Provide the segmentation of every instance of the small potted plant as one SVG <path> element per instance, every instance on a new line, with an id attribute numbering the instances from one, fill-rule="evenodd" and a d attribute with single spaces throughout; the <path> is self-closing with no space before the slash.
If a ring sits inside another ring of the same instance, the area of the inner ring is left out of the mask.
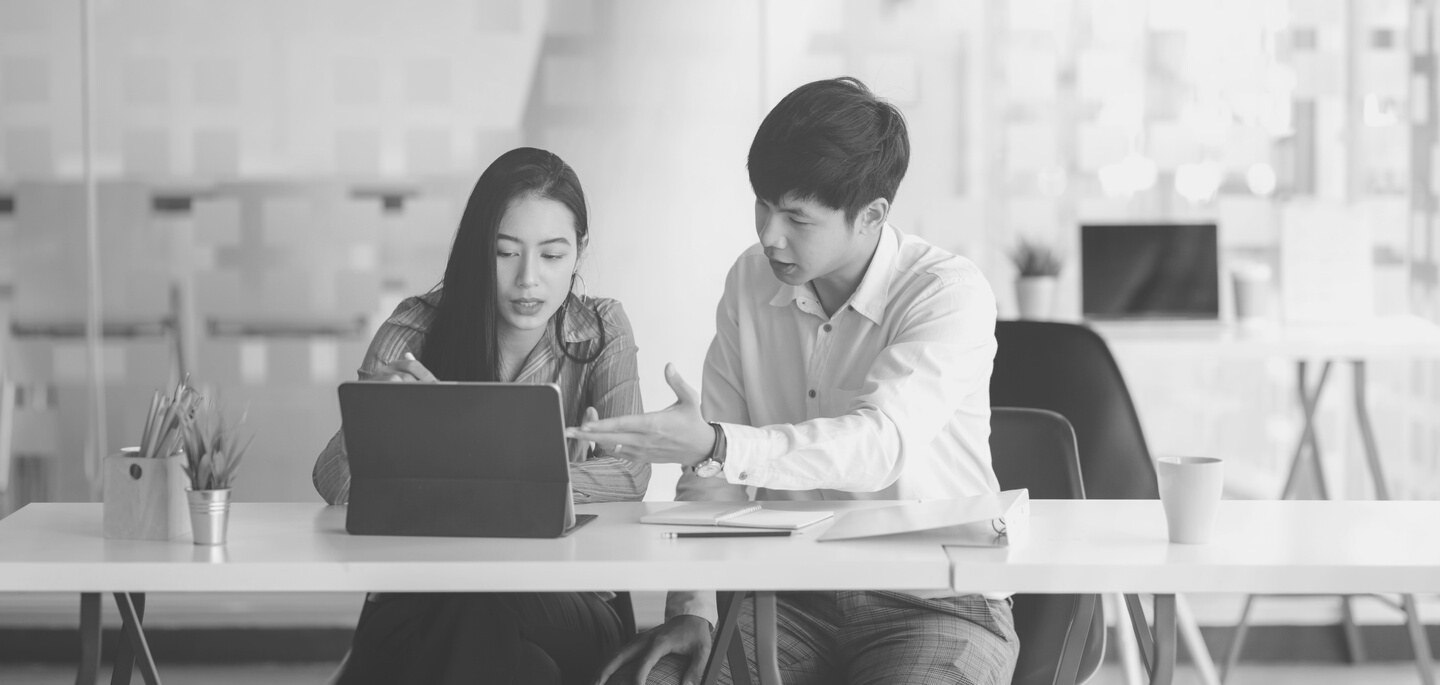
<path id="1" fill-rule="evenodd" d="M 1016 293 L 1019 317 L 1023 319 L 1048 319 L 1051 315 L 1058 276 L 1063 266 L 1063 260 L 1054 247 L 1023 237 L 1010 255 L 1017 269 Z"/>
<path id="2" fill-rule="evenodd" d="M 168 540 L 182 537 L 191 531 L 183 493 L 186 480 L 181 455 L 181 436 L 200 401 L 200 395 L 185 379 L 170 393 L 154 392 L 139 446 L 123 448 L 120 453 L 105 458 L 103 472 L 103 525 L 105 538 L 125 539 Z"/>
<path id="3" fill-rule="evenodd" d="M 226 542 L 231 489 L 237 469 L 253 437 L 245 438 L 242 443 L 239 429 L 245 422 L 244 414 L 234 426 L 226 422 L 219 407 L 213 400 L 204 399 L 183 432 L 184 458 L 184 471 L 189 481 L 185 490 L 189 507 L 194 545 L 220 545 Z"/>

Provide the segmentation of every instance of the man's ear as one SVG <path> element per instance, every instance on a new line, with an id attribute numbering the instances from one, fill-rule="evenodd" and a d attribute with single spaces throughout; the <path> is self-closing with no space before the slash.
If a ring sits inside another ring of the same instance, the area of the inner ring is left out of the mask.
<path id="1" fill-rule="evenodd" d="M 889 201 L 884 198 L 877 198 L 860 211 L 856 218 L 856 229 L 863 235 L 870 235 L 880 230 L 886 223 L 890 206 Z"/>

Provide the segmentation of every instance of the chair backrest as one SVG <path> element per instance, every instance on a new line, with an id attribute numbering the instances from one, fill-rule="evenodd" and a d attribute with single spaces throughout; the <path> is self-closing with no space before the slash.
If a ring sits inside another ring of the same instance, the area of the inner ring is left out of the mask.
<path id="1" fill-rule="evenodd" d="M 634 613 L 632 598 L 628 592 L 616 592 L 613 598 L 607 602 L 616 613 L 621 624 L 622 639 L 627 643 L 637 635 L 636 619 Z"/>
<path id="2" fill-rule="evenodd" d="M 1018 594 L 1013 597 L 1013 618 L 1021 646 L 1011 685 L 1069 685 L 1086 681 L 1097 671 L 1103 659 L 1105 639 L 1103 609 L 1098 595 L 1052 594 Z M 1051 411 L 1019 408 L 992 408 L 990 440 L 993 466 L 1002 489 L 1028 488 L 1033 499 L 1085 499 L 1085 492 L 1074 432 L 1064 417 Z"/>
<path id="3" fill-rule="evenodd" d="M 1083 470 L 1085 494 L 1088 499 L 1158 499 L 1155 471 L 1134 406 L 1121 373 L 1102 337 L 1086 326 L 1066 323 L 1027 321 L 999 321 L 996 328 L 997 350 L 990 388 L 991 406 L 1045 409 L 1063 415 L 1073 427 Z"/>
<path id="4" fill-rule="evenodd" d="M 1028 488 L 1030 499 L 1086 499 L 1085 490 L 1075 434 L 1069 422 L 1057 413 L 1045 410 L 1007 407 L 994 407 L 991 416 L 991 434 L 992 464 L 1002 489 Z"/>

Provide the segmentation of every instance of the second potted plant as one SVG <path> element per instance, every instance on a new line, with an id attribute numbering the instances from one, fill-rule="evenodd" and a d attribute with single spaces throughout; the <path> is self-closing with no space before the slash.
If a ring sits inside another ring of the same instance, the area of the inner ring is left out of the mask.
<path id="1" fill-rule="evenodd" d="M 201 404 L 184 432 L 184 470 L 190 484 L 186 489 L 194 544 L 199 545 L 218 545 L 226 543 L 231 489 L 237 469 L 250 443 L 251 438 L 241 440 L 238 429 L 244 422 L 244 416 L 234 425 L 227 424 L 219 408 L 214 401 L 207 398 Z"/>
<path id="2" fill-rule="evenodd" d="M 1047 319 L 1051 317 L 1059 274 L 1063 266 L 1063 260 L 1055 249 L 1048 245 L 1023 237 L 1010 256 L 1017 269 L 1016 294 L 1020 319 Z"/>

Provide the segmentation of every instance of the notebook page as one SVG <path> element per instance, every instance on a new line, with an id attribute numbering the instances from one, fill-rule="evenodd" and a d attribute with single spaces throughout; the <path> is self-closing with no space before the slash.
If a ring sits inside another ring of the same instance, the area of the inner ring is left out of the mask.
<path id="1" fill-rule="evenodd" d="M 683 525 L 719 525 L 722 521 L 761 509 L 760 505 L 746 502 L 694 502 L 680 504 L 663 510 L 642 516 L 641 523 Z"/>
<path id="2" fill-rule="evenodd" d="M 737 517 L 729 518 L 719 523 L 720 526 L 793 530 L 809 526 L 833 517 L 833 512 L 823 511 L 787 511 L 756 508 L 758 509 Z"/>

